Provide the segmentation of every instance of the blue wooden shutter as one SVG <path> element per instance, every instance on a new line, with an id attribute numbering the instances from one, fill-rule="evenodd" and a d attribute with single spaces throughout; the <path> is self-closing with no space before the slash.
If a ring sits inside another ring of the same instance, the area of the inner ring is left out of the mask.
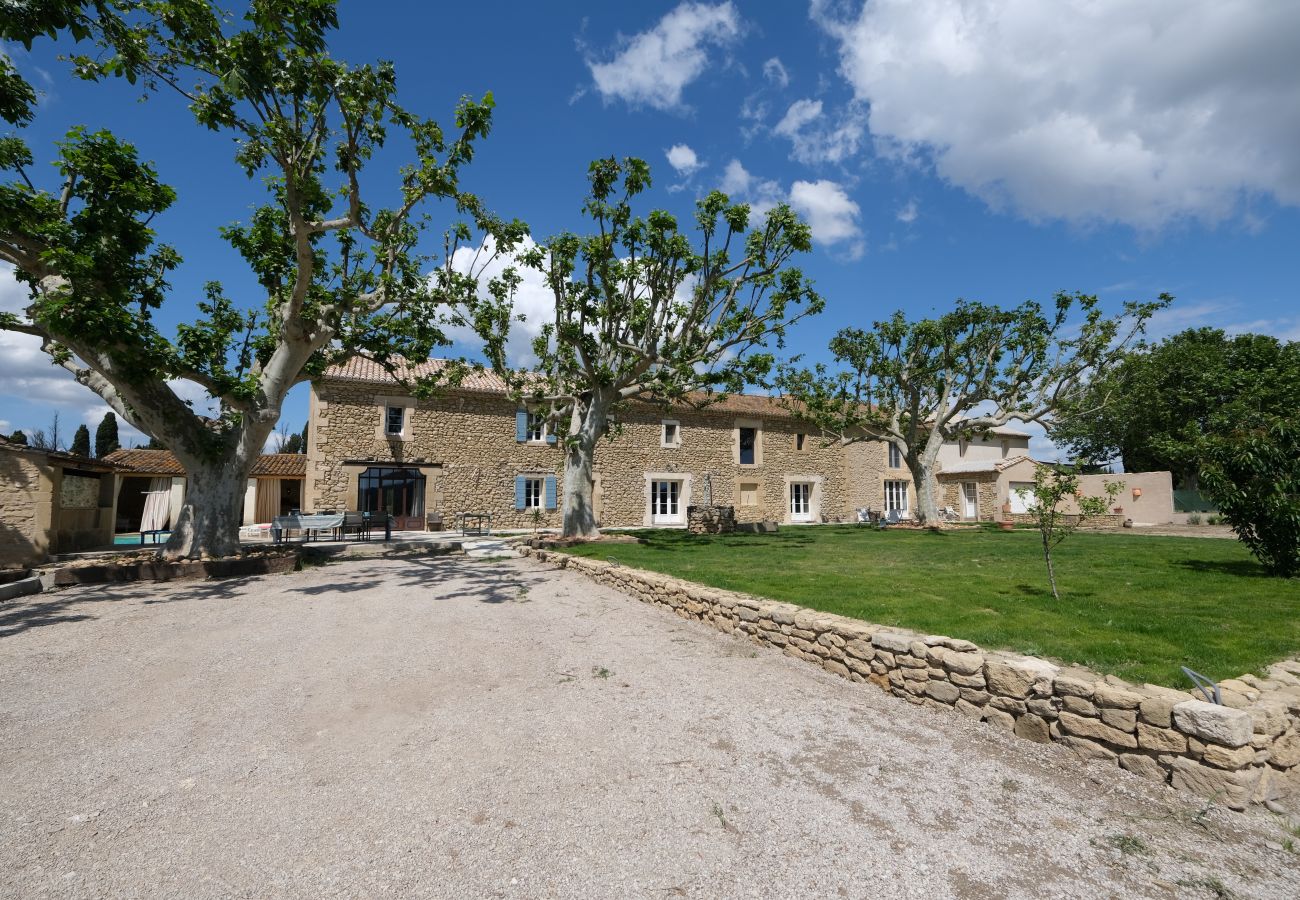
<path id="1" fill-rule="evenodd" d="M 527 439 L 528 417 L 527 411 L 521 410 L 516 412 L 517 442 L 523 442 Z"/>
<path id="2" fill-rule="evenodd" d="M 549 426 L 545 434 L 545 439 L 548 444 L 555 444 L 557 440 L 557 435 L 550 431 Z"/>
<path id="3" fill-rule="evenodd" d="M 553 510 L 557 508 L 557 481 L 555 476 L 547 476 L 545 480 L 545 508 L 548 510 Z"/>
<path id="4" fill-rule="evenodd" d="M 526 480 L 524 476 L 516 476 L 515 483 L 515 508 L 522 511 L 525 507 L 525 492 Z"/>

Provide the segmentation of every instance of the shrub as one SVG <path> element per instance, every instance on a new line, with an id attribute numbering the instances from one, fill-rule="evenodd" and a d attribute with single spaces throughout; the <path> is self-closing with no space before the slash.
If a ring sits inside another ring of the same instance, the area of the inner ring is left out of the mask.
<path id="1" fill-rule="evenodd" d="M 1196 526 L 1200 525 L 1202 521 L 1199 513 L 1193 512 L 1188 515 L 1187 522 L 1190 525 Z"/>
<path id="2" fill-rule="evenodd" d="M 1283 577 L 1300 576 L 1300 422 L 1276 419 L 1261 427 L 1242 430 L 1231 435 L 1207 440 L 1204 449 L 1201 479 L 1205 491 L 1214 502 L 1220 514 L 1270 574 Z"/>
<path id="3" fill-rule="evenodd" d="M 1220 516 L 1212 514 L 1207 516 L 1206 521 L 1207 524 L 1212 526 L 1220 524 Z"/>

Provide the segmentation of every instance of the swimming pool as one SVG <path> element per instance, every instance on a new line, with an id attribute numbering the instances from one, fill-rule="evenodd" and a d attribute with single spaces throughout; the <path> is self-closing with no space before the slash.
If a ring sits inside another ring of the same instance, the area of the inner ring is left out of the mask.
<path id="1" fill-rule="evenodd" d="M 125 533 L 114 535 L 114 545 L 134 545 L 138 546 L 142 543 L 140 533 Z M 149 533 L 148 540 L 146 546 L 156 543 L 165 543 L 170 536 L 170 532 L 162 532 L 158 533 Z"/>

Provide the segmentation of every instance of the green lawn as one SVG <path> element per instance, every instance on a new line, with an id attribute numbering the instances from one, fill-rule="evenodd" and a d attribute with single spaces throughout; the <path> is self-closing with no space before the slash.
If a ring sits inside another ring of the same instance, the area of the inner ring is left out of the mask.
<path id="1" fill-rule="evenodd" d="M 1300 580 L 1269 579 L 1241 545 L 1231 540 L 1083 533 L 1072 536 L 1054 552 L 1062 600 L 1051 599 L 1037 532 L 976 530 L 937 533 L 838 526 L 782 529 L 778 534 L 695 537 L 680 531 L 639 531 L 645 544 L 597 544 L 574 547 L 572 553 L 595 558 L 613 557 L 624 565 L 654 570 L 716 587 L 737 590 L 882 624 L 969 639 L 987 648 L 1007 649 L 1087 666 L 1128 679 L 1188 688 L 1179 667 L 1184 664 L 1217 680 L 1237 677 L 1300 651 Z"/>

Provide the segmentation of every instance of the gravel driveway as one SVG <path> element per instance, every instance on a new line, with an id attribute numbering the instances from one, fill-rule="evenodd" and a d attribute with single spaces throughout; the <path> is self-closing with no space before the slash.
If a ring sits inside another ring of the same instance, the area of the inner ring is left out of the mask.
<path id="1" fill-rule="evenodd" d="M 1300 857 L 1283 847 L 1288 835 L 1268 813 L 1237 815 L 1200 804 L 1121 772 L 1083 769 L 1058 748 L 1027 744 L 951 713 L 932 712 L 645 606 L 582 579 L 523 560 L 407 559 L 346 561 L 288 576 L 196 584 L 75 589 L 0 606 L 0 893 L 14 897 L 910 897 L 937 898 L 1153 896 L 1300 897 Z"/>

